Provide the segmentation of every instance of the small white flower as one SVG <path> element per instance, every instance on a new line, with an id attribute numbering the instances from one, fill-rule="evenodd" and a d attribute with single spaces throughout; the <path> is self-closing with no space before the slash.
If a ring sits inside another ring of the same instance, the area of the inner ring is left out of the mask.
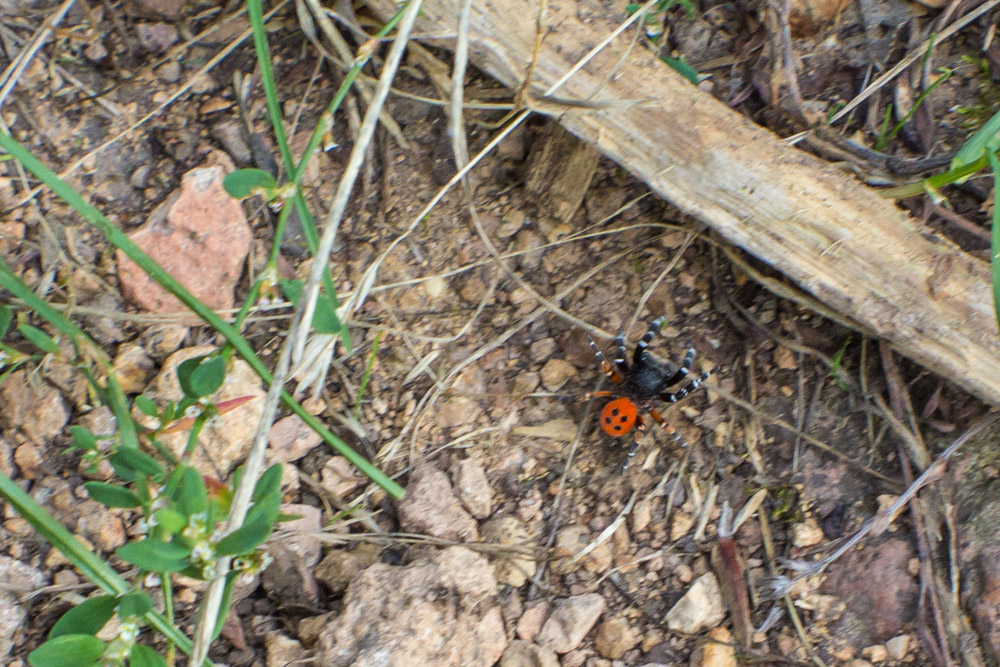
<path id="1" fill-rule="evenodd" d="M 185 417 L 190 418 L 196 418 L 201 415 L 202 411 L 201 406 L 197 405 L 191 405 L 184 410 Z"/>
<path id="2" fill-rule="evenodd" d="M 145 587 L 152 588 L 158 587 L 162 582 L 162 581 L 158 573 L 149 572 L 145 577 L 143 583 Z"/>
<path id="3" fill-rule="evenodd" d="M 125 643 L 130 645 L 133 644 L 139 635 L 139 627 L 137 622 L 133 619 L 128 619 L 121 624 L 117 637 Z"/>
<path id="4" fill-rule="evenodd" d="M 214 550 L 208 541 L 198 541 L 195 545 L 191 553 L 191 558 L 196 561 L 206 561 L 211 560 L 214 554 Z"/>

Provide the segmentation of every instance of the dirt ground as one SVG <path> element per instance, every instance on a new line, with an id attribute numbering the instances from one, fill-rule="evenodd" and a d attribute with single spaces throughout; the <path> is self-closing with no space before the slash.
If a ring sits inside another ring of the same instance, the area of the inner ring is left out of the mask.
<path id="1" fill-rule="evenodd" d="M 325 445 L 312 445 L 293 461 L 286 502 L 319 509 L 313 543 L 290 551 L 262 587 L 245 590 L 210 657 L 228 665 L 377 664 L 333 654 L 351 641 L 341 634 L 377 565 L 397 573 L 426 564 L 462 543 L 487 560 L 493 588 L 428 625 L 461 624 L 478 609 L 500 609 L 495 635 L 505 665 L 537 665 L 757 664 L 995 664 L 1000 656 L 1000 538 L 995 427 L 972 438 L 944 474 L 883 531 L 874 530 L 821 572 L 797 580 L 785 598 L 773 599 L 775 575 L 794 576 L 784 561 L 819 562 L 891 504 L 921 472 L 910 464 L 916 450 L 934 457 L 988 412 L 988 406 L 880 345 L 769 292 L 761 278 L 781 278 L 655 197 L 618 167 L 577 144 L 551 121 L 538 119 L 518 129 L 472 171 L 474 220 L 462 189 L 453 189 L 385 260 L 369 300 L 350 324 L 355 354 L 336 361 L 311 408 L 341 437 L 411 489 L 400 504 L 351 477 Z M 252 79 L 242 115 L 233 75 L 253 77 L 256 59 L 248 41 L 199 75 L 248 25 L 240 6 L 149 2 L 73 6 L 3 104 L 3 119 L 14 135 L 126 231 L 137 229 L 191 169 L 228 160 L 236 166 L 269 169 L 278 162 L 258 79 Z M 802 62 L 797 100 L 777 72 L 773 16 L 763 8 L 707 3 L 690 20 L 680 7 L 663 14 L 661 49 L 714 76 L 701 87 L 783 135 L 853 94 L 869 60 L 888 63 L 941 12 L 915 3 L 863 3 L 867 23 L 843 6 L 805 5 L 813 24 L 792 19 L 793 44 Z M 149 387 L 174 350 L 220 342 L 185 313 L 150 315 L 124 301 L 112 247 L 45 189 L 28 203 L 15 165 L 5 163 L 0 249 L 7 264 L 51 303 L 64 305 L 108 353 Z M 381 127 L 349 208 L 330 267 L 344 295 L 455 172 L 445 115 L 432 66 L 451 62 L 446 52 L 411 53 L 386 107 L 407 145 Z M 677 364 L 689 345 L 697 351 L 691 375 L 712 371 L 707 387 L 661 412 L 687 445 L 651 423 L 628 472 L 620 473 L 627 446 L 601 433 L 597 417 L 603 403 L 578 398 L 607 387 L 586 335 L 612 359 L 614 333 L 624 329 L 629 350 L 660 315 L 666 320 L 650 351 Z M 954 70 L 884 152 L 924 160 L 955 151 L 968 132 L 962 123 L 992 106 L 994 45 L 979 51 L 990 22 L 984 19 L 938 50 L 934 64 Z M 28 620 L 16 630 L 8 664 L 21 665 L 62 612 L 94 590 L 6 507 L 1 550 L 19 576 L 6 575 Z M 80 529 L 83 480 L 66 431 L 43 443 L 9 419 L 0 437 L 2 468 L 66 525 Z M 293 147 L 300 147 L 341 75 L 304 38 L 290 5 L 270 20 L 273 59 Z M 943 213 L 916 199 L 905 204 L 972 254 L 988 249 L 985 181 L 972 180 Z M 305 181 L 316 218 L 323 221 L 352 144 L 350 122 L 337 118 L 333 149 L 318 157 Z M 32 367 L 32 391 L 55 390 L 67 407 L 66 426 L 96 419 L 92 405 L 59 366 Z M 254 236 L 235 300 L 240 303 L 268 256 L 276 215 L 252 199 L 244 205 Z M 1 6 L 5 68 L 54 6 Z M 273 364 L 292 311 L 287 306 L 256 312 L 245 335 L 255 349 Z M 92 524 L 84 537 L 107 554 L 125 538 L 135 517 L 119 512 Z M 501 108 L 466 112 L 470 153 L 486 145 L 506 112 Z M 465 99 L 512 105 L 515 95 L 473 72 Z M 300 230 L 283 245 L 282 271 L 304 278 L 309 265 Z M 763 505 L 730 539 L 718 533 L 723 504 L 738 511 L 754 498 Z M 200 589 L 191 581 L 181 583 L 177 617 L 190 632 Z M 870 142 L 885 110 L 883 98 L 851 126 L 859 142 Z M 544 622 L 577 601 L 586 608 L 559 639 Z M 350 416 L 378 331 L 382 332 L 358 419 Z M 852 155 L 860 179 L 900 180 Z M 39 399 L 7 391 L 2 411 Z M 819 136 L 807 147 L 824 155 L 837 142 Z M 362 513 L 347 521 L 338 511 L 359 498 Z M 149 363 L 127 363 L 123 353 L 138 346 Z M 893 98 L 920 95 L 917 75 Z M 688 595 L 714 581 L 700 604 Z M 748 615 L 732 613 L 744 592 Z M 383 647 L 397 641 L 381 629 Z"/>

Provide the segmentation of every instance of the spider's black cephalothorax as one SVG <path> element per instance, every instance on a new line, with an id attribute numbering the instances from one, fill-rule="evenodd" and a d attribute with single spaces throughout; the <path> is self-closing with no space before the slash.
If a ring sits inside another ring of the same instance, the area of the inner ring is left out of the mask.
<path id="1" fill-rule="evenodd" d="M 701 386 L 703 381 L 711 375 L 707 371 L 676 391 L 669 391 L 670 387 L 678 384 L 688 377 L 695 355 L 695 350 L 690 346 L 680 366 L 655 360 L 647 351 L 647 347 L 659 330 L 665 318 L 661 317 L 651 322 L 647 331 L 636 346 L 631 364 L 627 362 L 624 333 L 620 332 L 615 340 L 616 351 L 613 366 L 609 364 L 594 341 L 590 340 L 591 347 L 602 368 L 612 381 L 619 385 L 617 391 L 593 392 L 585 396 L 585 400 L 598 397 L 611 397 L 615 399 L 606 405 L 601 414 L 601 428 L 609 435 L 617 437 L 625 434 L 635 427 L 634 440 L 628 451 L 622 470 L 627 470 L 638 447 L 638 439 L 646 427 L 639 412 L 649 412 L 651 417 L 680 443 L 687 446 L 682 437 L 668 424 L 651 405 L 656 398 L 674 404 Z"/>

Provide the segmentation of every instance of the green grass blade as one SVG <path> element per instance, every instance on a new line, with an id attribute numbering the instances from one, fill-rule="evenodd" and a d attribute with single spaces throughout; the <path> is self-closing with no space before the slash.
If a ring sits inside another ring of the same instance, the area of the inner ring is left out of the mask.
<path id="1" fill-rule="evenodd" d="M 993 174 L 994 190 L 994 202 L 992 219 L 991 264 L 992 283 L 995 313 L 1000 328 L 1000 206 L 996 201 L 997 194 L 1000 190 L 1000 162 L 993 152 L 988 152 L 988 157 Z"/>

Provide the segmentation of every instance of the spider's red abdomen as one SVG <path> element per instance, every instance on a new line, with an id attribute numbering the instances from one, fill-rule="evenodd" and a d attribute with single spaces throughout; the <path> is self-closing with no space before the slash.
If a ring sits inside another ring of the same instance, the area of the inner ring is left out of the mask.
<path id="1" fill-rule="evenodd" d="M 602 410 L 600 417 L 601 428 L 607 434 L 614 437 L 622 436 L 629 432 L 636 423 L 638 412 L 636 404 L 628 398 L 621 397 L 607 403 Z"/>

